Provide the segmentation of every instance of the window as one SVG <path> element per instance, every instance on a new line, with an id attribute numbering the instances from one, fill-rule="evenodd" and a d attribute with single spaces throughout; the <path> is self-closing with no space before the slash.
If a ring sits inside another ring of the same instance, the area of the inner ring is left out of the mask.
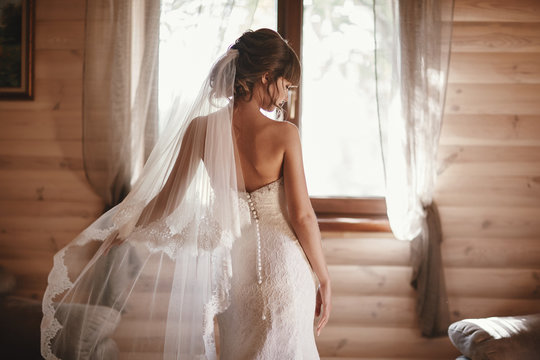
<path id="1" fill-rule="evenodd" d="M 293 1 L 278 1 L 278 27 L 281 34 L 288 39 L 301 58 L 303 69 L 303 81 L 299 89 L 298 100 L 294 106 L 299 114 L 303 145 L 306 176 L 313 204 L 319 218 L 359 217 L 376 219 L 367 226 L 346 226 L 342 228 L 387 229 L 384 195 L 384 179 L 380 149 L 375 92 L 372 0 L 297 0 Z"/>
<path id="2" fill-rule="evenodd" d="M 163 11 L 160 50 L 160 101 L 168 101 L 165 93 L 176 86 L 167 82 L 183 75 L 171 76 L 171 71 L 179 71 L 174 59 L 195 47 L 196 54 L 212 51 L 213 55 L 207 58 L 214 59 L 231 43 L 243 29 L 250 28 L 268 27 L 279 31 L 289 42 L 301 58 L 303 69 L 303 82 L 290 99 L 288 113 L 301 130 L 307 181 L 314 208 L 320 217 L 344 217 L 386 216 L 382 162 L 380 151 L 375 93 L 372 0 L 260 0 L 256 2 L 221 0 L 208 5 L 201 1 L 162 0 Z M 190 68 L 186 76 L 204 76 L 210 64 L 203 61 L 197 64 L 200 70 Z M 211 43 L 215 42 L 216 26 L 224 29 L 222 37 L 215 48 L 208 49 L 209 40 L 205 41 L 205 36 L 214 36 Z M 212 26 L 213 31 L 210 35 L 200 34 L 196 25 L 205 20 Z M 181 33 L 184 40 L 187 34 L 198 41 L 180 45 L 173 39 Z"/>

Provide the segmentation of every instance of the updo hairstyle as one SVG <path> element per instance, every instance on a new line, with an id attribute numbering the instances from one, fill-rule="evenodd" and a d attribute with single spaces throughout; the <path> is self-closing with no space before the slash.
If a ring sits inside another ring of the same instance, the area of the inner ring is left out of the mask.
<path id="1" fill-rule="evenodd" d="M 236 65 L 236 74 L 234 84 L 234 95 L 236 99 L 243 99 L 249 102 L 252 98 L 255 84 L 260 81 L 264 74 L 268 72 L 269 78 L 266 86 L 266 90 L 271 100 L 271 104 L 262 104 L 263 106 L 270 105 L 275 105 L 277 99 L 272 97 L 269 90 L 270 86 L 277 83 L 278 78 L 282 77 L 291 82 L 294 86 L 299 84 L 301 73 L 301 66 L 297 55 L 287 42 L 282 38 L 280 34 L 270 29 L 263 28 L 255 31 L 248 30 L 229 48 L 238 50 L 239 53 Z"/>

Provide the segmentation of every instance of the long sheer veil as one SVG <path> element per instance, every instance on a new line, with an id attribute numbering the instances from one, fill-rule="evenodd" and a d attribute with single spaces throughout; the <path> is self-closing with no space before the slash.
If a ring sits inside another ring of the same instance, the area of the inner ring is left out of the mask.
<path id="1" fill-rule="evenodd" d="M 41 353 L 45 359 L 111 359 L 117 357 L 139 359 L 216 359 L 213 316 L 227 308 L 232 273 L 230 250 L 235 238 L 250 225 L 250 216 L 243 216 L 244 206 L 240 194 L 244 189 L 241 173 L 236 165 L 234 138 L 232 134 L 233 89 L 238 50 L 229 49 L 213 66 L 196 99 L 188 110 L 173 105 L 165 131 L 154 148 L 138 180 L 124 201 L 105 213 L 56 254 L 43 301 L 43 318 L 41 326 Z"/>

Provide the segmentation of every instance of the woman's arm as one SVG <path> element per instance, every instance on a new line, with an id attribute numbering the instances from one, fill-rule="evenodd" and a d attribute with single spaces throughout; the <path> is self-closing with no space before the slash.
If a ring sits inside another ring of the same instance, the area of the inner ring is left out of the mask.
<path id="1" fill-rule="evenodd" d="M 320 283 L 319 296 L 322 303 L 322 314 L 317 329 L 318 335 L 328 320 L 331 308 L 331 291 L 329 274 L 323 252 L 320 233 L 317 220 L 308 195 L 304 172 L 300 139 L 298 129 L 292 124 L 288 124 L 285 134 L 285 148 L 283 168 L 284 183 L 290 222 L 307 257 L 313 270 L 317 276 Z M 319 307 L 316 312 L 320 312 Z"/>
<path id="2" fill-rule="evenodd" d="M 191 182 L 199 164 L 203 157 L 204 147 L 206 132 L 207 118 L 196 118 L 189 124 L 183 137 L 179 152 L 172 169 L 163 187 L 153 199 L 146 205 L 135 223 L 130 222 L 125 224 L 117 231 L 111 234 L 104 242 L 105 243 L 104 252 L 107 254 L 114 245 L 119 245 L 125 241 L 127 237 L 134 227 L 146 225 L 162 217 L 167 216 L 178 206 Z"/>
<path id="3" fill-rule="evenodd" d="M 203 157 L 207 120 L 206 118 L 195 118 L 189 125 L 185 132 L 177 158 L 164 186 L 154 198 L 146 205 L 137 222 L 137 226 L 147 224 L 170 214 L 182 199 L 193 178 L 199 164 Z"/>

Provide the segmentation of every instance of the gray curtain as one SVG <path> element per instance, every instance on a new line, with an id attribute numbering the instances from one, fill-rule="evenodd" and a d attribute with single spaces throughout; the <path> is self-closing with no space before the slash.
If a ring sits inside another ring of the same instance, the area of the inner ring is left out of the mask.
<path id="1" fill-rule="evenodd" d="M 417 290 L 417 310 L 423 335 L 428 336 L 446 335 L 449 319 L 448 305 L 440 246 L 442 235 L 438 211 L 432 197 L 436 181 L 436 159 L 444 108 L 452 24 L 453 0 L 374 0 L 376 72 L 381 143 L 386 183 L 386 201 L 391 228 L 396 238 L 410 242 L 413 273 L 411 283 Z M 386 20 L 391 13 L 391 24 Z M 390 37 L 393 41 L 380 41 Z"/>
<path id="2" fill-rule="evenodd" d="M 83 99 L 83 158 L 86 175 L 90 183 L 98 194 L 104 199 L 107 208 L 114 206 L 124 198 L 139 174 L 157 138 L 158 109 L 157 102 L 158 58 L 160 1 L 150 0 L 133 1 L 128 0 L 87 0 L 86 7 L 85 49 Z"/>

